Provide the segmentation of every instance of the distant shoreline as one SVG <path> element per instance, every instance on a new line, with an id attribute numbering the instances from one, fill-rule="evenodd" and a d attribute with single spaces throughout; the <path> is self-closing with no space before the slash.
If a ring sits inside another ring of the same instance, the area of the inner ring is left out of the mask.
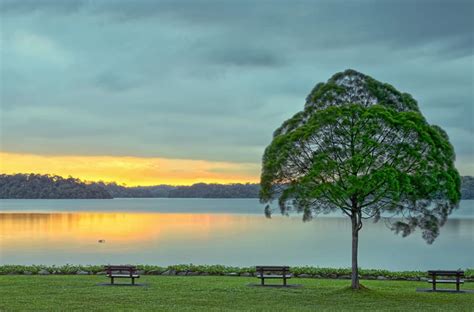
<path id="1" fill-rule="evenodd" d="M 136 186 L 130 187 L 112 182 L 113 183 L 83 181 L 72 177 L 66 178 L 51 175 L 29 174 L 18 174 L 12 175 L 0 174 L 0 199 L 102 199 L 125 198 L 204 198 L 227 199 L 237 198 L 241 199 L 250 198 L 259 199 L 260 185 L 257 183 L 236 183 L 232 184 L 202 183 L 198 183 L 188 186 L 156 185 L 154 186 Z M 474 199 L 474 177 L 468 176 L 463 176 L 461 186 L 461 200 Z"/>

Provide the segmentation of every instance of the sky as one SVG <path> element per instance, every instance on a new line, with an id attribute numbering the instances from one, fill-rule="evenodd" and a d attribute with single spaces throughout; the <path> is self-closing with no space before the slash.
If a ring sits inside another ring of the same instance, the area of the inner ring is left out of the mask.
<path id="1" fill-rule="evenodd" d="M 32 172 L 70 175 L 87 180 L 115 181 L 129 185 L 190 184 L 197 182 L 259 182 L 262 151 L 270 143 L 273 131 L 284 121 L 303 108 L 305 98 L 316 83 L 326 81 L 335 73 L 351 68 L 393 85 L 400 91 L 412 94 L 429 123 L 438 125 L 447 131 L 457 155 L 456 166 L 462 175 L 474 175 L 474 1 L 407 1 L 336 1 L 85 1 L 0 0 L 0 171 L 4 173 Z"/>

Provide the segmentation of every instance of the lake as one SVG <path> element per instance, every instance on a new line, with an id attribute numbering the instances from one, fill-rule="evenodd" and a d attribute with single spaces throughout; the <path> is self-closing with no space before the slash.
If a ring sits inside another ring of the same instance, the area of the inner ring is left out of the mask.
<path id="1" fill-rule="evenodd" d="M 168 265 L 184 263 L 203 264 L 220 264 L 238 266 L 251 266 L 260 264 L 303 265 L 326 267 L 350 267 L 351 229 L 349 218 L 335 214 L 319 217 L 310 222 L 302 223 L 300 214 L 284 217 L 276 212 L 270 220 L 264 217 L 263 206 L 255 199 L 156 199 L 70 200 L 0 200 L 0 264 L 100 264 L 115 263 Z M 464 200 L 442 229 L 440 237 L 430 246 L 424 242 L 419 231 L 406 238 L 394 234 L 382 220 L 378 223 L 366 222 L 360 234 L 359 263 L 362 268 L 383 268 L 393 270 L 410 270 L 474 268 L 474 200 Z"/>

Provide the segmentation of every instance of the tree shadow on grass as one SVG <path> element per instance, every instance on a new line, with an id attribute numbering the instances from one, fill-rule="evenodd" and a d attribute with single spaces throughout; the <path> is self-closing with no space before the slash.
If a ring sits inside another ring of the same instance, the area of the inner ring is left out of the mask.
<path id="1" fill-rule="evenodd" d="M 102 286 L 119 287 L 148 287 L 148 284 L 144 283 L 126 284 L 128 283 L 117 283 L 113 284 L 109 283 L 97 283 L 96 286 Z"/>
<path id="2" fill-rule="evenodd" d="M 352 287 L 350 286 L 348 286 L 334 290 L 333 292 L 335 293 L 340 292 L 338 293 L 343 293 L 347 294 L 352 293 L 368 293 L 373 292 L 373 290 L 361 284 L 359 289 L 352 289 Z"/>

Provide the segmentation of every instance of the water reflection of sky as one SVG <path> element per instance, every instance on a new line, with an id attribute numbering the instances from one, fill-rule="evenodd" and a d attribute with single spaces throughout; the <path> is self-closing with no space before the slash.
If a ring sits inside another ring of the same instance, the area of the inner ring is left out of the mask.
<path id="1" fill-rule="evenodd" d="M 52 200 L 32 200 L 14 199 L 12 200 L 0 199 L 0 212 L 82 212 L 86 211 L 97 212 L 150 212 L 173 213 L 216 213 L 239 214 L 264 214 L 264 205 L 259 203 L 258 199 L 202 199 L 188 198 L 173 199 L 165 198 L 144 198 L 140 199 L 120 198 L 108 200 L 98 199 L 74 200 L 62 199 Z M 460 202 L 460 207 L 452 213 L 451 218 L 474 218 L 474 200 L 465 200 Z M 336 212 L 326 215 L 322 214 L 318 217 L 344 217 L 343 213 Z M 275 202 L 271 206 L 274 214 L 279 215 L 279 208 Z"/>
<path id="2" fill-rule="evenodd" d="M 270 220 L 263 216 L 261 204 L 254 200 L 126 200 L 85 201 L 66 200 L 50 201 L 0 201 L 2 210 L 7 212 L 0 213 L 0 263 L 29 264 L 33 263 L 56 264 L 74 263 L 91 264 L 116 263 L 144 263 L 166 265 L 179 263 L 216 264 L 247 266 L 259 264 L 277 264 L 346 267 L 350 266 L 350 224 L 345 218 L 325 217 L 302 224 L 301 216 L 283 217 L 276 215 Z M 442 229 L 440 236 L 432 246 L 424 243 L 419 232 L 404 239 L 391 232 L 383 222 L 365 224 L 361 233 L 360 252 L 360 263 L 362 267 L 397 269 L 458 268 L 474 267 L 474 218 L 465 204 L 460 210 L 461 216 L 466 208 L 468 217 L 451 218 Z M 126 205 L 140 212 L 126 212 L 122 210 Z M 98 243 L 102 238 L 106 243 Z"/>

